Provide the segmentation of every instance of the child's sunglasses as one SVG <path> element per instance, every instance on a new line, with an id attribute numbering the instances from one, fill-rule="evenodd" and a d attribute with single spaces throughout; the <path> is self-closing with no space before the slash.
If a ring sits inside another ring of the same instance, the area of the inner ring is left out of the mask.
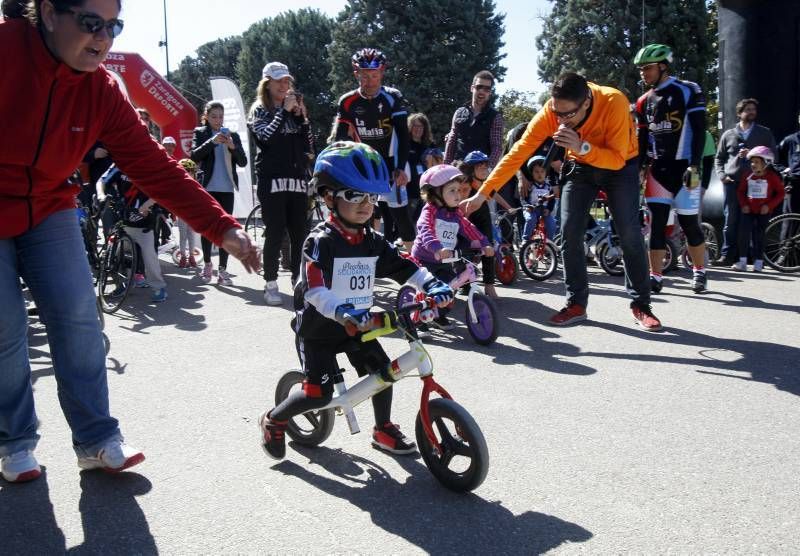
<path id="1" fill-rule="evenodd" d="M 335 197 L 340 198 L 350 203 L 358 204 L 362 203 L 367 198 L 371 204 L 375 204 L 378 199 L 378 195 L 347 189 L 344 190 L 340 190 L 336 192 Z"/>

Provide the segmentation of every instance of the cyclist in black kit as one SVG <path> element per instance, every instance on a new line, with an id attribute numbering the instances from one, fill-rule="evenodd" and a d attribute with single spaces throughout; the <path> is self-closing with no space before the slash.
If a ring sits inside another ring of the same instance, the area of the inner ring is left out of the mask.
<path id="1" fill-rule="evenodd" d="M 393 184 L 392 191 L 379 203 L 380 213 L 384 220 L 384 230 L 388 241 L 394 241 L 399 235 L 409 253 L 415 237 L 415 228 L 410 215 L 405 187 L 410 179 L 406 171 L 409 146 L 409 136 L 407 122 L 408 111 L 405 100 L 399 90 L 382 85 L 387 59 L 381 51 L 371 48 L 364 48 L 355 53 L 351 60 L 354 74 L 359 83 L 358 88 L 343 95 L 339 101 L 334 134 L 334 140 L 352 140 L 365 143 L 379 152 L 388 166 Z"/>
<path id="2" fill-rule="evenodd" d="M 662 290 L 662 270 L 665 251 L 665 228 L 672 206 L 676 209 L 678 221 L 686 236 L 693 265 L 692 289 L 696 294 L 705 291 L 707 285 L 704 238 L 697 216 L 700 206 L 700 176 L 699 171 L 705 140 L 705 97 L 699 86 L 692 82 L 679 80 L 669 75 L 669 65 L 672 61 L 672 50 L 661 43 L 644 46 L 636 55 L 633 63 L 638 66 L 643 81 L 652 88 L 639 98 L 636 104 L 636 115 L 638 123 L 639 155 L 643 164 L 647 164 L 645 198 L 652 214 L 652 228 L 650 240 L 651 292 L 658 293 Z"/>

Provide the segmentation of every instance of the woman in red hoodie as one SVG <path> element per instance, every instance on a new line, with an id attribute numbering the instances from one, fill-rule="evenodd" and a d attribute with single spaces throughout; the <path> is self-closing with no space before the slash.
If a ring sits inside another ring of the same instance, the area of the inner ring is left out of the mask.
<path id="1" fill-rule="evenodd" d="M 33 452 L 39 439 L 32 392 L 27 340 L 27 316 L 19 282 L 21 277 L 29 287 L 46 327 L 61 406 L 72 431 L 73 444 L 80 468 L 119 471 L 143 461 L 143 454 L 124 443 L 116 419 L 110 416 L 103 339 L 96 313 L 95 295 L 74 208 L 77 188 L 65 183 L 90 147 L 99 140 L 115 155 L 115 162 L 143 192 L 188 222 L 190 226 L 241 259 L 248 271 L 259 268 L 258 252 L 238 225 L 152 138 L 111 75 L 101 65 L 122 28 L 120 0 L 3 0 L 4 19 L 0 21 L 0 40 L 5 54 L 0 58 L 0 114 L 7 123 L 0 137 L 0 364 L 0 454 L 3 478 L 11 483 L 32 480 L 41 474 Z"/>

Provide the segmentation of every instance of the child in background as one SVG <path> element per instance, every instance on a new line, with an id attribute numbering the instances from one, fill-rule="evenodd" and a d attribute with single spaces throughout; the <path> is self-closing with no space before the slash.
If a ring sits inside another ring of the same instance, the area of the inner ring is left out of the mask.
<path id="1" fill-rule="evenodd" d="M 197 235 L 184 220 L 176 218 L 179 231 L 179 243 L 178 247 L 180 254 L 180 259 L 178 265 L 181 268 L 198 268 L 194 255 L 196 248 L 196 239 Z M 178 161 L 192 178 L 197 179 L 197 164 L 189 158 L 185 158 Z"/>
<path id="2" fill-rule="evenodd" d="M 523 200 L 530 205 L 525 207 L 523 214 L 525 221 L 523 233 L 523 241 L 529 240 L 540 218 L 544 219 L 547 237 L 552 239 L 555 235 L 556 225 L 552 213 L 555 202 L 555 196 L 547 180 L 547 174 L 544 168 L 545 156 L 534 156 L 526 164 L 532 178 L 528 198 Z"/>
<path id="3" fill-rule="evenodd" d="M 461 198 L 460 189 L 465 176 L 456 168 L 449 165 L 441 164 L 428 169 L 420 177 L 421 196 L 425 201 L 417 226 L 417 235 L 411 252 L 413 257 L 430 270 L 434 275 L 445 283 L 448 283 L 456 276 L 451 266 L 440 262 L 452 257 L 460 236 L 466 240 L 472 248 L 480 248 L 485 256 L 493 257 L 494 251 L 486 237 L 463 215 L 458 207 Z M 431 323 L 443 330 L 448 330 L 454 327 L 447 317 L 447 309 L 439 308 L 439 316 Z"/>
<path id="4" fill-rule="evenodd" d="M 443 164 L 444 154 L 440 148 L 436 147 L 430 147 L 423 152 L 422 156 L 422 160 L 425 167 L 427 169 L 437 165 Z"/>
<path id="5" fill-rule="evenodd" d="M 331 219 L 318 225 L 306 239 L 303 248 L 304 259 L 294 297 L 296 315 L 292 322 L 298 354 L 306 377 L 302 391 L 293 393 L 274 408 L 264 413 L 259 419 L 263 448 L 270 457 L 281 460 L 285 455 L 285 432 L 289 419 L 330 403 L 334 391 L 333 376 L 338 372 L 337 353 L 345 353 L 359 375 L 386 372 L 391 362 L 377 340 L 361 342 L 361 333 L 349 337 L 344 326 L 349 324 L 362 332 L 370 329 L 371 321 L 369 309 L 372 305 L 375 279 L 387 277 L 401 283 L 408 283 L 425 292 L 439 305 L 449 304 L 453 298 L 452 290 L 428 271 L 398 253 L 397 249 L 368 226 L 378 195 L 389 193 L 389 172 L 381 154 L 365 144 L 343 141 L 335 142 L 322 151 L 317 158 L 311 184 L 331 210 Z M 376 422 L 372 437 L 372 446 L 396 454 L 409 454 L 416 451 L 415 444 L 407 439 L 390 419 L 393 388 L 389 386 L 371 398 Z"/>
<path id="6" fill-rule="evenodd" d="M 761 272 L 763 268 L 763 244 L 764 232 L 772 211 L 782 202 L 785 194 L 782 178 L 773 167 L 774 155 L 770 149 L 764 146 L 756 146 L 749 150 L 747 157 L 749 159 L 752 171 L 743 175 L 737 191 L 738 200 L 742 210 L 739 234 L 739 246 L 740 260 L 732 265 L 732 270 L 743 271 L 747 269 L 747 258 L 748 248 L 752 238 L 753 256 L 754 260 L 753 272 Z"/>

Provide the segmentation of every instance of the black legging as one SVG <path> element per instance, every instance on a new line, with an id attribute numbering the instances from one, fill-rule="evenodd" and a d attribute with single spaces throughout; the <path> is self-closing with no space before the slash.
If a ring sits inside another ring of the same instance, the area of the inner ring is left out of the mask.
<path id="1" fill-rule="evenodd" d="M 486 237 L 490 244 L 493 244 L 493 227 L 490 208 L 486 202 L 481 207 L 470 215 L 469 219 L 482 234 Z M 495 280 L 495 257 L 481 256 L 483 284 L 487 285 L 494 284 Z"/>
<path id="2" fill-rule="evenodd" d="M 665 228 L 667 224 L 671 207 L 665 203 L 647 203 L 652 215 L 651 222 L 651 232 L 649 246 L 651 250 L 662 250 L 666 248 Z M 704 236 L 696 214 L 690 215 L 684 215 L 678 214 L 677 219 L 686 237 L 688 245 L 692 247 L 700 245 L 704 242 Z"/>
<path id="3" fill-rule="evenodd" d="M 279 256 L 284 236 L 288 230 L 290 245 L 290 266 L 293 284 L 299 275 L 303 242 L 308 232 L 308 197 L 306 193 L 285 191 L 268 193 L 259 187 L 258 194 L 265 230 L 265 240 L 263 252 L 264 277 L 266 281 L 276 281 L 278 276 Z"/>
<path id="4" fill-rule="evenodd" d="M 208 192 L 221 206 L 225 212 L 232 215 L 234 204 L 234 192 Z M 211 263 L 211 253 L 212 245 L 211 241 L 202 236 L 201 241 L 204 263 Z M 219 269 L 223 270 L 227 268 L 228 252 L 219 247 Z"/>

